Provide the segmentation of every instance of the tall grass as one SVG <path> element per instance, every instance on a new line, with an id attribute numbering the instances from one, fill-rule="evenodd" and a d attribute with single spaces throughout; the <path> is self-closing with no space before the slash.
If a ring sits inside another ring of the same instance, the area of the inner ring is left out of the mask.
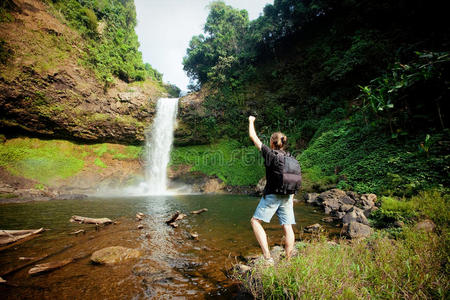
<path id="1" fill-rule="evenodd" d="M 324 239 L 317 239 L 305 244 L 301 243 L 299 249 L 299 255 L 292 258 L 290 262 L 283 262 L 274 267 L 266 268 L 256 267 L 251 274 L 240 278 L 243 282 L 245 287 L 257 298 L 272 299 L 444 299 L 448 297 L 449 279 L 448 274 L 448 235 L 439 236 L 433 233 L 418 232 L 410 229 L 404 229 L 403 238 L 398 240 L 392 240 L 384 234 L 379 233 L 366 240 L 350 243 L 343 241 L 337 245 L 330 244 Z"/>

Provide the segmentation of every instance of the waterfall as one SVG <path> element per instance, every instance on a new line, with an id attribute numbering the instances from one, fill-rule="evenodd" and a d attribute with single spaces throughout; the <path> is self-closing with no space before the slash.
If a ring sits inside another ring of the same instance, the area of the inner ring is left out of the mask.
<path id="1" fill-rule="evenodd" d="M 156 116 L 153 121 L 152 129 L 146 135 L 146 176 L 147 194 L 163 194 L 167 192 L 167 169 L 170 159 L 170 154 L 172 146 L 178 106 L 178 98 L 160 98 L 157 103 Z"/>

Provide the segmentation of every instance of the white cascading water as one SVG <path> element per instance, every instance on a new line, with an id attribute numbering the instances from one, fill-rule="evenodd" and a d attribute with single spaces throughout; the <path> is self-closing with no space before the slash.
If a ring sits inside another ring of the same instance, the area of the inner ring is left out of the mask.
<path id="1" fill-rule="evenodd" d="M 151 131 L 147 133 L 146 140 L 146 176 L 147 194 L 163 194 L 167 192 L 167 167 L 170 160 L 170 156 L 174 135 L 178 105 L 178 98 L 160 98 L 157 103 L 156 116 L 153 122 Z"/>

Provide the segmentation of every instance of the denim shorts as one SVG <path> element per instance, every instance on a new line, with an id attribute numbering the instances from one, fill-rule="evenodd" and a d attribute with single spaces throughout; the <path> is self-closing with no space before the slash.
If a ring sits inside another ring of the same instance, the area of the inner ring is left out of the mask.
<path id="1" fill-rule="evenodd" d="M 276 213 L 279 219 L 280 224 L 283 225 L 295 224 L 295 219 L 293 209 L 293 195 L 285 195 L 269 194 L 262 197 L 254 213 L 253 218 L 261 220 L 267 223 L 269 223 L 274 214 Z"/>

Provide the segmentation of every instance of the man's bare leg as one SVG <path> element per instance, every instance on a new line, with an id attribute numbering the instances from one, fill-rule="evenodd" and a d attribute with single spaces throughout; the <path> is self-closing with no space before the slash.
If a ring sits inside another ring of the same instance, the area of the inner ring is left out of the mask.
<path id="1" fill-rule="evenodd" d="M 257 240 L 262 250 L 264 257 L 267 259 L 271 257 L 268 247 L 267 237 L 265 232 L 261 224 L 261 220 L 260 220 L 253 218 L 251 220 L 251 224 Z"/>
<path id="2" fill-rule="evenodd" d="M 292 225 L 290 224 L 288 225 L 282 225 L 284 230 L 285 238 L 285 247 L 286 259 L 289 260 L 292 254 L 293 249 L 295 240 L 294 231 L 293 233 Z"/>

